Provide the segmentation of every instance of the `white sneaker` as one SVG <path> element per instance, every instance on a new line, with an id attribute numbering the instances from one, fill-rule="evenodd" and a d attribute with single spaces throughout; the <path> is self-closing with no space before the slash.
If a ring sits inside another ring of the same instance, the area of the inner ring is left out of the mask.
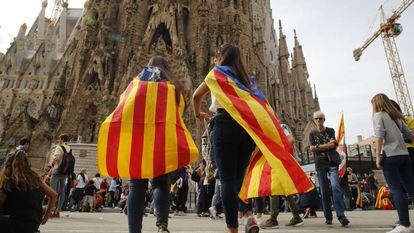
<path id="1" fill-rule="evenodd" d="M 213 206 L 209 208 L 210 217 L 213 219 L 217 219 L 217 211 L 215 207 Z"/>
<path id="2" fill-rule="evenodd" d="M 386 232 L 389 233 L 410 233 L 411 231 L 411 227 L 407 227 L 402 225 L 397 224 L 395 228 L 393 230 Z"/>

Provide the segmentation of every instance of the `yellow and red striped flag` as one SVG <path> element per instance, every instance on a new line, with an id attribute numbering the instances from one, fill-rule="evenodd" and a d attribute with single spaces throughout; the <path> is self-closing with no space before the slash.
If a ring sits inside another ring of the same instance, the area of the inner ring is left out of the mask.
<path id="1" fill-rule="evenodd" d="M 344 117 L 343 112 L 341 115 L 340 124 L 338 129 L 337 136 L 336 140 L 338 144 L 341 143 L 342 139 L 344 138 L 345 132 L 344 121 Z"/>
<path id="2" fill-rule="evenodd" d="M 386 210 L 390 210 L 394 209 L 394 207 L 390 199 L 390 192 L 388 188 L 384 186 L 382 187 L 381 187 L 377 195 L 377 197 L 375 207 L 377 209 Z"/>
<path id="3" fill-rule="evenodd" d="M 362 208 L 363 208 L 363 202 L 362 195 L 361 184 L 362 183 L 358 182 L 357 187 L 357 194 L 356 205 Z"/>
<path id="4" fill-rule="evenodd" d="M 125 92 L 121 95 L 119 104 L 114 111 L 101 125 L 98 140 L 98 165 L 100 173 L 105 176 L 140 179 L 145 178 L 153 178 L 176 170 L 196 161 L 198 157 L 198 150 L 181 116 L 184 110 L 184 99 L 180 94 L 180 103 L 177 105 L 175 86 L 167 82 L 151 82 L 143 81 L 138 78 L 132 80 Z"/>
<path id="5" fill-rule="evenodd" d="M 253 80 L 251 80 L 254 86 L 253 90 L 250 90 L 233 77 L 230 67 L 222 66 L 216 67 L 207 75 L 205 81 L 210 90 L 214 95 L 219 103 L 246 131 L 256 143 L 256 148 L 251 156 L 250 163 L 247 169 L 239 196 L 243 200 L 256 197 L 276 195 L 288 195 L 310 191 L 313 187 L 306 174 L 295 160 L 293 156 L 293 150 L 282 130 L 275 113 L 267 101 L 263 94 L 257 87 Z"/>
<path id="6" fill-rule="evenodd" d="M 338 130 L 336 139 L 338 144 L 337 150 L 338 152 L 341 156 L 341 163 L 340 163 L 338 171 L 339 177 L 343 177 L 345 173 L 346 161 L 347 152 L 345 140 L 345 135 L 344 116 L 342 112 L 341 116 L 340 123 Z M 342 140 L 342 145 L 341 149 L 339 149 L 339 145 L 341 142 Z"/>

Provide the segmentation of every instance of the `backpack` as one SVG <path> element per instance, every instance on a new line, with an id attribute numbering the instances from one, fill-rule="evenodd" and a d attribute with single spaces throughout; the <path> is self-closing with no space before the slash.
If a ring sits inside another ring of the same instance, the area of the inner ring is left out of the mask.
<path id="1" fill-rule="evenodd" d="M 73 173 L 75 164 L 75 158 L 72 153 L 72 149 L 68 152 L 67 152 L 65 147 L 63 146 L 61 146 L 63 153 L 62 160 L 57 169 L 58 174 L 69 175 Z"/>

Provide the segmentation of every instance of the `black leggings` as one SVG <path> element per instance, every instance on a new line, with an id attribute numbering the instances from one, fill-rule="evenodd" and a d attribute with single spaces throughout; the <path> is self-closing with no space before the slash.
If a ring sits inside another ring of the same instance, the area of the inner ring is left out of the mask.
<path id="1" fill-rule="evenodd" d="M 221 183 L 222 199 L 226 220 L 227 227 L 236 228 L 238 227 L 237 211 L 240 204 L 244 213 L 249 207 L 240 201 L 238 197 L 238 194 L 241 187 L 245 171 L 248 165 L 252 153 L 255 146 L 254 142 L 245 130 L 226 112 L 222 109 L 219 109 L 218 113 L 214 119 L 214 124 L 212 134 L 212 140 L 214 155 L 218 170 Z"/>

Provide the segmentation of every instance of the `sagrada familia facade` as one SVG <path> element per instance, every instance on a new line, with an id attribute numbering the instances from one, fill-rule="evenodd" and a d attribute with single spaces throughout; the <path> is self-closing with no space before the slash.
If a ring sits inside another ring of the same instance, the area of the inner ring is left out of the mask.
<path id="1" fill-rule="evenodd" d="M 63 6 L 63 10 L 55 22 L 45 17 L 46 1 L 43 2 L 41 10 L 35 22 L 28 31 L 26 24 L 21 25 L 19 32 L 5 54 L 0 54 L 0 148 L 6 148 L 10 145 L 15 145 L 22 136 L 31 138 L 31 162 L 33 167 L 42 168 L 45 164 L 47 155 L 51 145 L 60 133 L 68 133 L 75 140 L 93 144 L 97 142 L 97 134 L 100 124 L 115 108 L 119 97 L 127 85 L 147 63 L 153 55 L 163 55 L 170 63 L 173 71 L 182 84 L 187 102 L 185 119 L 194 136 L 198 141 L 204 126 L 197 122 L 191 112 L 190 96 L 213 66 L 213 56 L 220 45 L 227 42 L 238 44 L 242 51 L 251 74 L 255 76 L 260 86 L 279 115 L 279 120 L 289 125 L 299 142 L 298 146 L 303 149 L 307 144 L 304 136 L 312 126 L 312 113 L 320 108 L 317 96 L 308 79 L 309 75 L 302 49 L 295 32 L 293 56 L 289 51 L 280 21 L 278 37 L 275 29 L 269 0 L 87 0 L 83 9 L 69 8 L 67 2 Z M 203 107 L 209 106 L 207 100 Z"/>

